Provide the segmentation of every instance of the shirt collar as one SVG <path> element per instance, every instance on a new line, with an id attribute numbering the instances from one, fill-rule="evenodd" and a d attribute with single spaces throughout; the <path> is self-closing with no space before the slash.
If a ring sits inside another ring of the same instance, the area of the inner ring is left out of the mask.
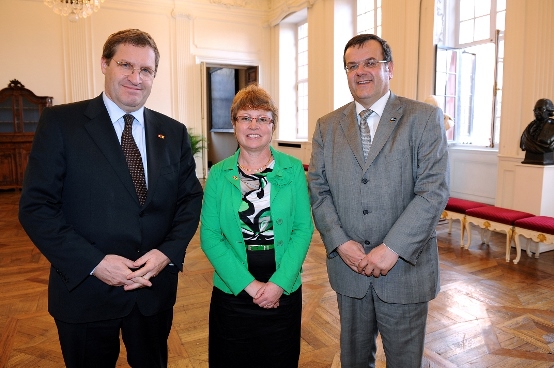
<path id="1" fill-rule="evenodd" d="M 105 105 L 111 120 L 112 124 L 122 118 L 126 113 L 111 100 L 104 92 L 102 95 L 103 101 Z M 139 123 L 142 126 L 144 126 L 144 105 L 142 107 L 135 111 L 131 113 Z"/>
<path id="2" fill-rule="evenodd" d="M 379 100 L 377 100 L 371 107 L 370 105 L 370 109 L 374 111 L 379 117 L 382 116 L 384 109 L 389 98 L 391 93 L 389 89 Z M 362 106 L 359 102 L 355 101 L 356 108 L 356 112 L 358 116 L 360 112 L 366 109 L 366 108 Z"/>

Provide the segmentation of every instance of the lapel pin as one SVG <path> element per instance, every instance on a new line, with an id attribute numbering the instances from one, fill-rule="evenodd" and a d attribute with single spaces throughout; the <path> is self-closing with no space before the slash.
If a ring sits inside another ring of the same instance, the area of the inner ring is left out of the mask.
<path id="1" fill-rule="evenodd" d="M 237 176 L 233 176 L 234 181 L 235 180 L 238 180 L 238 177 Z"/>
<path id="2" fill-rule="evenodd" d="M 160 134 L 158 134 L 158 138 L 164 139 L 166 137 L 164 135 Z"/>
<path id="3" fill-rule="evenodd" d="M 393 122 L 397 120 L 397 119 L 398 118 L 394 117 L 389 120 L 392 122 Z"/>

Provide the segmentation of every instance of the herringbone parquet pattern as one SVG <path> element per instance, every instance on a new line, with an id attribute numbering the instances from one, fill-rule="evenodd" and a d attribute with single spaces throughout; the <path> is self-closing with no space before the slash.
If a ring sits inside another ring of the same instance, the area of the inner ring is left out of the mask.
<path id="1" fill-rule="evenodd" d="M 478 235 L 468 251 L 459 247 L 459 226 L 455 224 L 453 234 L 447 234 L 447 225 L 441 223 L 438 228 L 441 263 L 441 294 L 430 304 L 424 363 L 424 367 L 554 367 L 554 273 L 554 252 L 543 253 L 538 260 L 523 254 L 519 265 L 504 262 L 503 235 L 493 234 L 490 246 L 478 244 Z M 31 243 L 17 221 L 17 204 L 20 193 L 8 191 L 0 194 L 0 367 L 63 367 L 55 326 L 47 310 L 47 283 L 49 264 Z M 199 240 L 196 236 L 189 247 L 185 263 L 185 271 L 181 276 L 173 328 L 169 340 L 170 367 L 207 367 L 207 321 L 211 287 L 212 269 L 199 247 Z M 325 256 L 320 237 L 316 232 L 304 266 L 303 289 L 302 349 L 300 363 L 301 368 L 320 368 L 339 367 L 339 320 L 335 295 L 329 286 L 325 266 Z M 128 367 L 123 346 L 117 367 Z M 384 355 L 380 349 L 377 367 L 385 367 Z"/>

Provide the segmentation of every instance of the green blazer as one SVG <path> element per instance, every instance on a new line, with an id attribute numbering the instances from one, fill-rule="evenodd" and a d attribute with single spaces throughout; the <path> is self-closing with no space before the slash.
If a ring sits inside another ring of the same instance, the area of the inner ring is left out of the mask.
<path id="1" fill-rule="evenodd" d="M 218 163 L 211 168 L 205 187 L 200 229 L 201 247 L 214 268 L 214 286 L 227 293 L 238 294 L 255 279 L 248 270 L 246 248 L 241 229 L 238 213 L 242 198 L 239 175 L 237 166 L 239 150 L 234 155 Z M 297 290 L 301 283 L 301 268 L 307 253 L 314 227 L 312 220 L 306 178 L 302 164 L 298 159 L 275 150 L 271 148 L 275 162 L 273 171 L 266 176 L 271 185 L 270 200 L 271 216 L 273 221 L 276 269 L 270 280 L 284 289 L 285 295 Z"/>

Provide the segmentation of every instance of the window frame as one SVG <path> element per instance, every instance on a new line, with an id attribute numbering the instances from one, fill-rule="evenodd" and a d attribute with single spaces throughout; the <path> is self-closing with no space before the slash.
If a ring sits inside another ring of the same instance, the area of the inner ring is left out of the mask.
<path id="1" fill-rule="evenodd" d="M 308 140 L 308 96 L 309 90 L 308 77 L 309 79 L 308 70 L 309 61 L 308 58 L 308 24 L 307 20 L 297 23 L 296 31 L 297 45 L 296 51 L 297 55 L 296 70 L 296 130 L 295 137 L 300 140 L 304 139 Z M 303 58 L 301 57 L 301 53 L 305 53 L 306 64 L 300 64 Z M 305 39 L 305 50 L 300 48 L 301 40 Z M 305 26 L 305 37 L 301 37 L 301 27 Z M 300 68 L 305 67 L 305 76 L 301 76 Z"/>
<path id="2" fill-rule="evenodd" d="M 499 56 L 499 40 L 504 41 L 497 36 L 497 25 L 503 28 L 505 22 L 506 0 L 448 0 L 436 5 L 442 8 L 447 22 L 442 24 L 442 34 L 450 33 L 450 37 L 446 36 L 445 40 L 450 40 L 446 44 L 438 45 L 435 54 L 435 81 L 434 90 L 444 110 L 447 94 L 439 88 L 444 80 L 444 71 L 440 71 L 437 67 L 440 60 L 438 53 L 440 49 L 449 50 L 458 50 L 459 56 L 457 64 L 455 100 L 454 129 L 447 132 L 450 144 L 483 146 L 493 148 L 499 144 L 500 121 L 502 90 L 502 66 L 503 60 Z M 460 32 L 462 27 L 460 22 L 464 20 L 462 14 L 462 6 L 469 6 L 471 15 L 465 19 L 475 20 L 479 16 L 487 16 L 489 20 L 486 34 L 481 37 L 475 37 L 476 30 L 473 26 L 472 41 L 462 42 Z M 490 81 L 483 76 L 490 71 L 495 72 Z M 491 86 L 492 94 L 487 94 L 489 81 L 493 83 Z M 491 55 L 490 47 L 494 47 L 494 51 Z M 490 96 L 491 100 L 480 100 Z M 450 115 L 451 111 L 444 111 Z"/>
<path id="3" fill-rule="evenodd" d="M 357 0 L 356 5 L 356 26 L 357 34 L 368 33 L 372 33 L 381 36 L 382 30 L 382 0 Z M 360 21 L 367 13 L 373 13 L 372 16 L 368 15 L 368 17 L 373 18 L 373 25 L 370 27 L 365 27 L 361 29 Z M 362 4 L 367 7 L 367 11 L 359 4 Z"/>

